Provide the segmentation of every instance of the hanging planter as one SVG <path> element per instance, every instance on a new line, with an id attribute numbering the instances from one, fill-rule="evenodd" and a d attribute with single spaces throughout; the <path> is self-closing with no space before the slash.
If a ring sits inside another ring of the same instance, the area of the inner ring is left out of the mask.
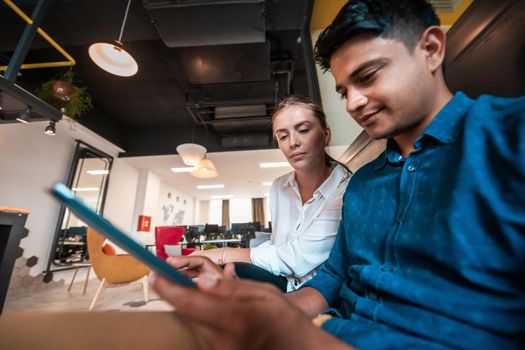
<path id="1" fill-rule="evenodd" d="M 86 87 L 81 87 L 74 84 L 74 72 L 70 69 L 56 77 L 42 84 L 36 91 L 36 95 L 41 99 L 59 110 L 72 119 L 76 119 L 92 108 L 92 99 L 88 92 Z"/>

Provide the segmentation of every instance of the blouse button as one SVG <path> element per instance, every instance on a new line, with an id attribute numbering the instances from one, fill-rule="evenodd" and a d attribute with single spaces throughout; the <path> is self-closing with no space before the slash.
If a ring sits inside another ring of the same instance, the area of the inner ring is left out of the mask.
<path id="1" fill-rule="evenodd" d="M 413 165 L 409 165 L 407 168 L 407 171 L 410 172 L 414 172 L 416 169 L 417 168 Z"/>

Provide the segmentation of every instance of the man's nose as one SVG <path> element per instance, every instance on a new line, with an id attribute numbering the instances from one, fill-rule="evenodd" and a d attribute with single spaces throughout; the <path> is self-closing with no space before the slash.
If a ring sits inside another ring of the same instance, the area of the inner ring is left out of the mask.
<path id="1" fill-rule="evenodd" d="M 346 109 L 349 114 L 354 114 L 363 108 L 368 102 L 368 98 L 357 89 L 350 89 L 352 90 L 348 90 L 346 97 Z"/>

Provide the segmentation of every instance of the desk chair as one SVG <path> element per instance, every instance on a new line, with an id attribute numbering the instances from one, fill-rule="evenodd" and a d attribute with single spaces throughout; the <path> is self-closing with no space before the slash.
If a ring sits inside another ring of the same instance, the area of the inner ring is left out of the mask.
<path id="1" fill-rule="evenodd" d="M 216 239 L 218 234 L 219 234 L 219 225 L 217 224 L 206 224 L 205 227 L 204 232 L 207 240 L 209 240 Z"/>
<path id="2" fill-rule="evenodd" d="M 166 260 L 168 256 L 165 249 L 165 245 L 179 245 L 181 239 L 184 235 L 186 229 L 182 226 L 158 226 L 155 228 L 156 248 L 156 254 L 160 259 Z M 181 248 L 182 255 L 188 255 L 195 251 L 195 248 Z"/>

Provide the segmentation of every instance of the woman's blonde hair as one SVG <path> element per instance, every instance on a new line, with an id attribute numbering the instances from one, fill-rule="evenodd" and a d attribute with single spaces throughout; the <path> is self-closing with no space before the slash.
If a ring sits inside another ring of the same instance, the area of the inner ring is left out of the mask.
<path id="1" fill-rule="evenodd" d="M 329 128 L 326 120 L 326 116 L 322 108 L 318 103 L 311 99 L 303 96 L 297 95 L 290 95 L 279 102 L 272 116 L 272 131 L 275 118 L 287 107 L 295 106 L 302 107 L 310 111 L 314 117 L 318 120 L 323 130 Z M 343 166 L 346 170 L 350 171 L 345 165 L 339 162 L 334 159 L 325 151 L 325 164 L 328 166 L 335 162 Z M 273 135 L 273 136 L 275 140 L 275 135 Z"/>

